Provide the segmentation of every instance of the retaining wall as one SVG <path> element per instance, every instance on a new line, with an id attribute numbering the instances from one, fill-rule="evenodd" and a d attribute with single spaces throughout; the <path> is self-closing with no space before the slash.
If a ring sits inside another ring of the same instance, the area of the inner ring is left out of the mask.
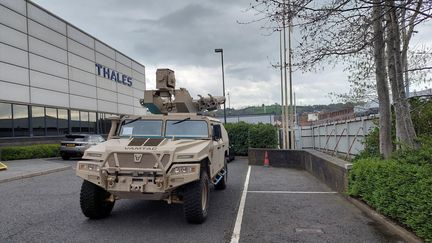
<path id="1" fill-rule="evenodd" d="M 302 169 L 307 171 L 326 184 L 335 191 L 343 193 L 347 191 L 348 183 L 348 172 L 352 164 L 346 161 L 339 159 L 318 151 L 312 150 L 291 150 L 269 149 L 258 149 L 250 148 L 248 154 L 249 165 L 263 165 L 264 161 L 265 151 L 268 151 L 269 165 L 275 167 L 280 167 Z"/>

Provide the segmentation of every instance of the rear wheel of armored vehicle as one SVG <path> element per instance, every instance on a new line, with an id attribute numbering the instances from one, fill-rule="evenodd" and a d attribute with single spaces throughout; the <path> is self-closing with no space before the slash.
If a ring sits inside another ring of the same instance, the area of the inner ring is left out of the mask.
<path id="1" fill-rule="evenodd" d="M 183 200 L 183 207 L 186 220 L 190 223 L 194 223 L 198 224 L 204 222 L 207 216 L 208 209 L 209 203 L 209 178 L 206 171 L 203 168 L 201 171 L 200 180 L 192 183 L 186 186 L 184 193 Z"/>
<path id="2" fill-rule="evenodd" d="M 228 176 L 227 158 L 225 158 L 225 162 L 224 167 L 225 173 L 224 177 L 219 183 L 215 185 L 215 189 L 218 190 L 222 190 L 226 189 L 226 187 Z"/>
<path id="3" fill-rule="evenodd" d="M 111 194 L 102 188 L 88 181 L 84 181 L 81 188 L 80 199 L 80 204 L 82 212 L 87 217 L 91 219 L 100 219 L 109 216 L 113 208 L 115 201 L 110 201 Z"/>

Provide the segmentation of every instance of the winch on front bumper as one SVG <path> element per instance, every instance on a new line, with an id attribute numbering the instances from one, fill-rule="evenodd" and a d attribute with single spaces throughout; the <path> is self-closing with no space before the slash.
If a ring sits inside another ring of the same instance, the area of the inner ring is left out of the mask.
<path id="1" fill-rule="evenodd" d="M 120 198 L 143 198 L 157 200 L 166 198 L 175 188 L 199 179 L 200 171 L 200 163 L 172 163 L 172 154 L 146 153 L 120 152 L 113 152 L 106 157 L 103 161 L 79 161 L 76 170 L 78 176 L 95 184 L 110 192 Z"/>

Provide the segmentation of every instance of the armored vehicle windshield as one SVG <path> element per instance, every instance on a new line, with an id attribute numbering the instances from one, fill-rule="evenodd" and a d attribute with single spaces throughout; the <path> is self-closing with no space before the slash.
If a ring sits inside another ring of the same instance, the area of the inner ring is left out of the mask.
<path id="1" fill-rule="evenodd" d="M 203 120 L 192 120 L 188 119 L 178 120 L 167 120 L 166 122 L 162 120 L 135 120 L 127 121 L 121 126 L 119 134 L 122 137 L 165 137 L 172 138 L 170 137 L 183 138 L 209 138 L 209 132 L 208 123 Z M 166 124 L 164 127 L 164 122 Z"/>

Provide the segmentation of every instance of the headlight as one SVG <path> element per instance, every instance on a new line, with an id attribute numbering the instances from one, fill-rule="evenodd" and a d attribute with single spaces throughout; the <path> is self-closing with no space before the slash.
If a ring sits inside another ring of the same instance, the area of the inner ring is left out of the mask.
<path id="1" fill-rule="evenodd" d="M 87 153 L 86 156 L 93 157 L 97 157 L 98 158 L 102 157 L 102 154 L 100 153 Z"/>
<path id="2" fill-rule="evenodd" d="M 187 174 L 196 172 L 196 168 L 192 166 L 178 166 L 180 167 L 176 167 L 172 169 L 171 170 L 171 174 L 176 175 L 183 174 Z"/>
<path id="3" fill-rule="evenodd" d="M 80 163 L 79 166 L 79 170 L 91 171 L 95 171 L 99 172 L 100 171 L 100 167 L 98 165 L 94 164 Z"/>
<path id="4" fill-rule="evenodd" d="M 178 154 L 177 159 L 191 159 L 195 156 L 193 155 L 179 155 Z"/>

